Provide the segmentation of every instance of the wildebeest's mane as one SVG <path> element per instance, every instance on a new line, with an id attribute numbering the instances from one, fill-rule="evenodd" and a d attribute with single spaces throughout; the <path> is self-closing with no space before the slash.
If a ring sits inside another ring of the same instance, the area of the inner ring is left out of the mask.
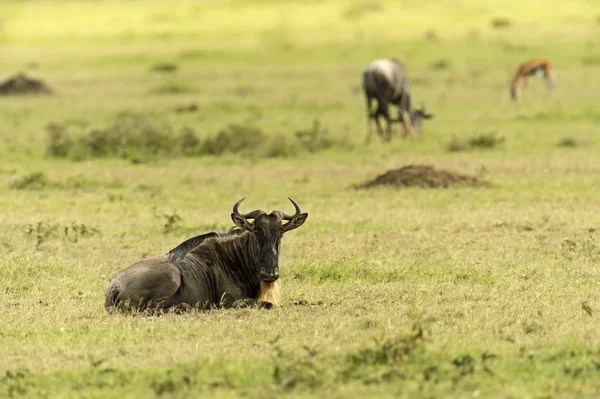
<path id="1" fill-rule="evenodd" d="M 210 238 L 224 236 L 236 235 L 242 232 L 242 230 L 234 227 L 227 232 L 213 232 L 207 233 L 190 238 L 186 240 L 168 252 L 169 260 L 173 262 L 176 262 L 184 258 L 186 254 L 196 247 L 201 244 L 205 241 Z"/>

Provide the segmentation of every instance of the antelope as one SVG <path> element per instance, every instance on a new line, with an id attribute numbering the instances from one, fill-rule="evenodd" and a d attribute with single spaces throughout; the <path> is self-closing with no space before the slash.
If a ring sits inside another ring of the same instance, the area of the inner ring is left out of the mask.
<path id="1" fill-rule="evenodd" d="M 510 86 L 510 93 L 513 101 L 517 101 L 522 87 L 527 87 L 527 79 L 534 75 L 542 75 L 544 78 L 548 89 L 551 90 L 555 79 L 555 72 L 551 62 L 546 59 L 534 59 L 521 64 L 515 73 Z"/>

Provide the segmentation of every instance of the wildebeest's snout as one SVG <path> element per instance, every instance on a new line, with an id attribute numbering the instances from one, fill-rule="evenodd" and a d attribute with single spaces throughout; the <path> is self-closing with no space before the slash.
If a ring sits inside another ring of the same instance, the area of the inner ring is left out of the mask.
<path id="1" fill-rule="evenodd" d="M 276 266 L 273 268 L 266 268 L 265 266 L 261 266 L 260 271 L 260 279 L 263 281 L 267 282 L 271 282 L 276 281 L 279 277 L 279 268 L 280 267 Z"/>

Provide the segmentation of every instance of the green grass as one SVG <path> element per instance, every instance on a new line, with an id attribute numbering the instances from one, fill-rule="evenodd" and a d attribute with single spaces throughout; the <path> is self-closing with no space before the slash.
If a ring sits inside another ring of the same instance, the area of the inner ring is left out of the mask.
<path id="1" fill-rule="evenodd" d="M 45 81 L 56 93 L 46 97 L 0 97 L 0 397 L 437 397 L 505 397 L 520 398 L 593 397 L 600 394 L 600 340 L 598 335 L 600 236 L 597 95 L 600 83 L 597 7 L 585 0 L 568 3 L 471 1 L 461 7 L 448 0 L 406 3 L 380 0 L 282 1 L 59 1 L 3 1 L 0 11 L 1 80 L 21 71 Z M 115 272 L 143 258 L 164 253 L 192 235 L 230 228 L 231 205 L 244 195 L 246 207 L 291 212 L 290 195 L 310 214 L 305 225 L 285 237 L 281 254 L 283 306 L 275 310 L 240 309 L 155 317 L 109 315 L 103 310 L 104 291 Z M 399 57 L 407 66 L 415 104 L 425 103 L 434 115 L 417 140 L 365 144 L 365 112 L 359 73 L 374 57 Z M 466 174 L 485 176 L 492 188 L 354 190 L 351 186 L 407 164 L 428 164 Z M 557 87 L 550 97 L 541 81 L 533 79 L 517 105 L 507 95 L 510 76 L 520 61 L 541 56 L 552 59 L 558 71 Z M 492 132 L 504 142 L 471 151 L 447 151 L 451 139 L 466 140 Z M 117 155 L 90 156 L 95 131 L 115 135 Z M 184 136 L 192 146 L 202 143 L 220 144 L 216 155 L 180 149 Z M 256 148 L 254 157 L 237 148 L 233 126 L 247 126 L 243 140 Z M 64 127 L 72 141 L 52 141 L 47 126 Z M 139 123 L 118 125 L 126 115 L 135 115 Z M 426 38 L 431 29 L 442 39 L 438 44 Z"/>

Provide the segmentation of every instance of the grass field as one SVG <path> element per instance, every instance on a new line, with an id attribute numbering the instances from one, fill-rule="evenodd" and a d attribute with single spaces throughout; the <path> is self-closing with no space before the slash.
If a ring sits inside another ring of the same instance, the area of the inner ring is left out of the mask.
<path id="1" fill-rule="evenodd" d="M 597 397 L 600 393 L 600 201 L 599 121 L 600 63 L 600 11 L 594 1 L 544 2 L 448 1 L 402 2 L 378 0 L 268 1 L 31 1 L 3 1 L 0 7 L 0 81 L 20 71 L 46 82 L 54 95 L 0 97 L 0 397 L 358 397 L 504 397 L 509 398 Z M 103 308 L 104 292 L 114 273 L 145 257 L 162 254 L 193 235 L 231 228 L 231 206 L 244 195 L 244 207 L 292 212 L 289 195 L 310 215 L 304 226 L 286 235 L 281 254 L 283 307 L 271 310 L 237 309 L 155 317 L 108 315 Z M 377 57 L 397 57 L 407 65 L 415 104 L 425 103 L 435 116 L 417 140 L 364 144 L 366 119 L 359 75 L 368 62 Z M 486 178 L 494 186 L 483 188 L 353 190 L 350 186 L 407 164 L 424 164 Z M 510 75 L 521 61 L 546 56 L 557 65 L 557 87 L 550 97 L 541 80 L 533 79 L 519 104 L 511 103 L 508 93 Z M 493 133 L 505 141 L 489 148 L 450 152 L 450 142 Z M 227 130 L 241 134 L 222 142 L 213 138 Z M 239 152 L 234 148 L 238 139 L 255 148 Z M 129 139 L 112 147 L 105 137 Z M 426 31 L 435 31 L 442 41 L 427 40 Z"/>

